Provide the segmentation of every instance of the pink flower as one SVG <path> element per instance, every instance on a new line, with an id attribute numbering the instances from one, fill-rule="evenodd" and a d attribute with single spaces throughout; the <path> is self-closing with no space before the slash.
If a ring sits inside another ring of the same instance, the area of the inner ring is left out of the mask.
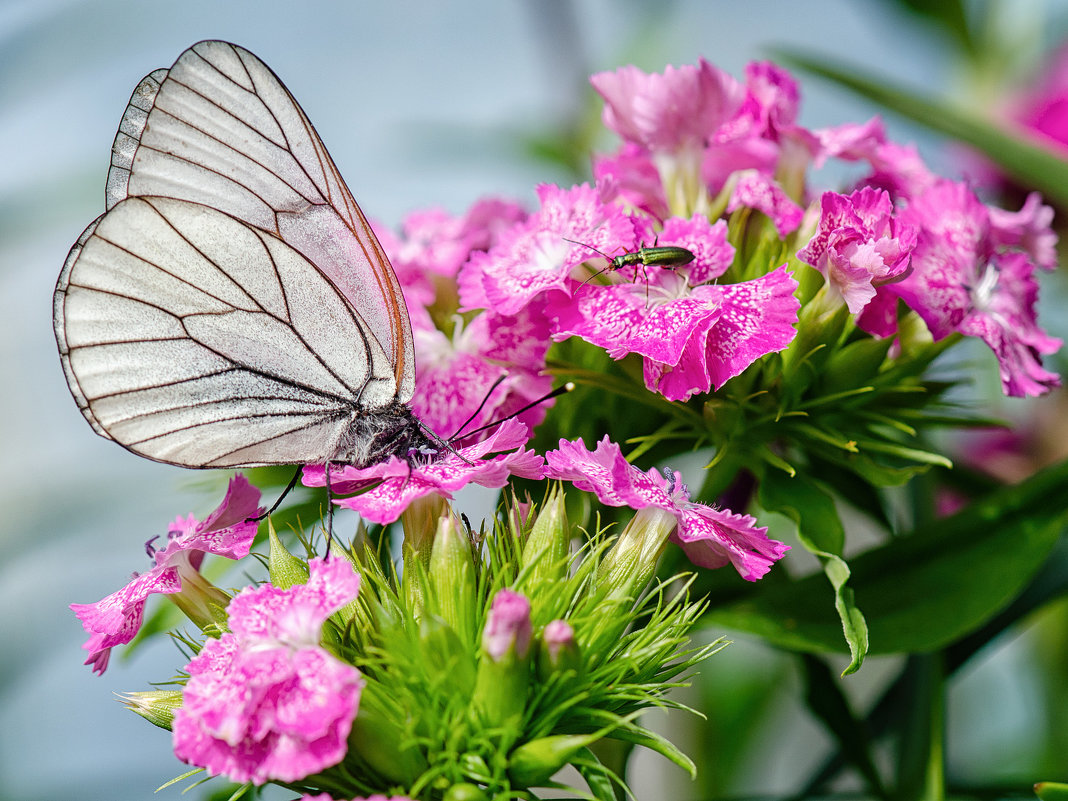
<path id="1" fill-rule="evenodd" d="M 597 189 L 588 185 L 579 185 L 567 190 L 551 185 L 542 185 L 537 189 L 542 208 L 527 220 L 504 232 L 499 242 L 486 253 L 476 253 L 462 270 L 459 280 L 461 307 L 465 310 L 489 308 L 502 315 L 515 315 L 539 295 L 552 291 L 570 294 L 573 283 L 570 278 L 572 270 L 589 258 L 590 249 L 572 243 L 579 242 L 603 250 L 611 244 L 626 243 L 629 247 L 637 244 L 633 224 L 620 206 L 605 203 Z"/>
<path id="2" fill-rule="evenodd" d="M 821 215 L 818 229 L 807 245 L 797 253 L 799 259 L 816 267 L 827 277 L 829 285 L 843 298 L 850 312 L 856 316 L 875 296 L 877 286 L 903 278 L 909 268 L 909 258 L 917 236 L 916 228 L 892 216 L 893 206 L 887 192 L 866 187 L 847 196 L 831 192 L 824 193 L 821 199 Z"/>
<path id="3" fill-rule="evenodd" d="M 573 442 L 561 439 L 559 449 L 546 454 L 546 477 L 570 481 L 579 489 L 595 493 L 601 502 L 613 506 L 627 506 L 636 510 L 654 508 L 666 511 L 676 518 L 676 526 L 669 539 L 682 547 L 693 563 L 701 567 L 714 568 L 731 563 L 744 579 L 754 581 L 766 574 L 773 563 L 783 556 L 788 546 L 766 537 L 767 527 L 756 527 L 754 518 L 692 502 L 679 473 L 665 470 L 665 476 L 653 470 L 643 472 L 626 461 L 618 446 L 605 436 L 591 453 L 581 440 Z"/>
<path id="4" fill-rule="evenodd" d="M 360 490 L 373 484 L 378 485 L 360 495 L 336 500 L 337 505 L 357 511 L 366 519 L 383 524 L 395 521 L 413 500 L 432 493 L 451 499 L 453 493 L 470 483 L 496 488 L 503 486 L 511 475 L 537 479 L 542 478 L 543 460 L 541 456 L 522 447 L 528 441 L 526 427 L 515 419 L 504 421 L 488 438 L 472 445 L 451 450 L 436 460 L 423 464 L 411 464 L 396 457 L 366 468 L 331 467 L 331 487 L 334 492 L 342 495 Z M 325 486 L 326 480 L 323 465 L 309 465 L 304 467 L 303 483 L 307 486 Z M 498 454 L 490 458 L 484 458 L 489 454 Z"/>
<path id="5" fill-rule="evenodd" d="M 454 437 L 468 420 L 464 430 L 471 431 L 495 420 L 504 418 L 547 393 L 551 389 L 552 377 L 541 374 L 550 342 L 548 320 L 531 305 L 514 316 L 506 317 L 486 310 L 467 325 L 458 322 L 451 340 L 438 330 L 416 332 L 417 356 L 419 368 L 412 406 L 416 416 L 432 430 Z M 518 418 L 531 431 L 544 417 L 549 404 L 540 404 Z M 500 379 L 504 379 L 488 396 L 491 386 Z M 472 419 L 481 404 L 481 411 Z"/>
<path id="6" fill-rule="evenodd" d="M 924 320 L 936 340 L 954 331 L 981 338 L 997 354 L 1003 387 L 1008 396 L 1039 395 L 1060 384 L 1059 377 L 1041 367 L 1040 355 L 1056 352 L 1062 342 L 1046 334 L 1037 326 L 1035 306 L 1039 289 L 1027 253 L 1001 248 L 993 226 L 989 211 L 966 185 L 943 180 L 911 202 L 901 217 L 921 229 L 912 259 L 913 271 L 908 278 L 887 288 L 904 299 Z"/>
<path id="7" fill-rule="evenodd" d="M 803 211 L 772 178 L 758 170 L 753 169 L 740 171 L 735 178 L 736 182 L 726 209 L 728 213 L 742 207 L 753 208 L 763 213 L 772 220 L 780 237 L 784 238 L 799 226 L 803 217 Z"/>
<path id="8" fill-rule="evenodd" d="M 183 519 L 180 515 L 169 528 L 167 546 L 161 550 L 149 550 L 156 563 L 150 571 L 134 577 L 125 587 L 94 604 L 73 604 L 69 605 L 91 636 L 82 647 L 90 653 L 86 663 L 99 675 L 107 669 L 111 648 L 130 642 L 142 626 L 145 603 L 151 593 L 189 595 L 188 602 L 194 604 L 212 590 L 198 573 L 206 552 L 236 560 L 247 557 L 259 524 L 251 519 L 263 511 L 257 507 L 261 493 L 240 474 L 232 477 L 222 504 L 203 522 L 199 522 L 191 515 Z"/>
<path id="9" fill-rule="evenodd" d="M 502 232 L 525 219 L 526 213 L 517 203 L 490 198 L 476 202 L 464 216 L 455 217 L 440 209 L 431 209 L 414 212 L 404 219 L 401 237 L 397 237 L 389 230 L 375 225 L 375 232 L 388 255 L 401 284 L 415 331 L 436 330 L 426 308 L 436 303 L 442 279 L 455 279 L 461 266 L 476 252 L 488 250 L 495 243 Z"/>
<path id="10" fill-rule="evenodd" d="M 209 640 L 185 669 L 191 676 L 183 692 L 183 706 L 175 711 L 173 730 L 175 754 L 184 761 L 205 768 L 210 775 L 224 774 L 236 782 L 296 781 L 338 763 L 346 753 L 348 736 L 364 682 L 356 668 L 340 661 L 319 645 L 324 620 L 358 595 L 359 579 L 347 561 L 311 559 L 309 583 L 281 590 L 269 585 L 247 588 L 234 598 L 229 607 L 231 633 Z"/>
<path id="11" fill-rule="evenodd" d="M 1062 46 L 1056 52 L 1046 67 L 1035 89 L 1025 94 L 1014 103 L 1015 107 L 1010 113 L 1023 126 L 1035 135 L 1045 145 L 1060 154 L 1062 158 L 1068 158 L 1068 47 Z"/>
<path id="12" fill-rule="evenodd" d="M 667 66 L 662 74 L 648 74 L 631 65 L 612 72 L 597 73 L 589 79 L 594 88 L 605 100 L 603 119 L 605 126 L 619 134 L 625 141 L 640 145 L 648 150 L 675 153 L 703 146 L 719 127 L 735 115 L 744 97 L 744 88 L 733 78 L 701 58 L 697 65 Z"/>
<path id="13" fill-rule="evenodd" d="M 612 358 L 620 359 L 632 352 L 644 357 L 645 386 L 671 400 L 680 400 L 721 385 L 767 353 L 785 348 L 793 338 L 799 303 L 793 295 L 796 284 L 784 268 L 752 281 L 736 284 L 710 284 L 730 266 L 734 252 L 726 240 L 726 222 L 718 221 L 714 226 L 698 214 L 691 220 L 669 219 L 660 235 L 658 244 L 682 246 L 696 254 L 693 263 L 674 269 L 648 268 L 647 281 L 607 286 L 586 285 L 569 302 L 553 308 L 557 319 L 553 337 L 559 341 L 573 334 L 605 349 Z"/>
<path id="14" fill-rule="evenodd" d="M 493 661 L 500 661 L 510 650 L 520 659 L 525 659 L 529 651 L 533 634 L 530 616 L 530 601 L 524 596 L 508 589 L 502 589 L 494 596 L 482 634 L 482 649 Z"/>

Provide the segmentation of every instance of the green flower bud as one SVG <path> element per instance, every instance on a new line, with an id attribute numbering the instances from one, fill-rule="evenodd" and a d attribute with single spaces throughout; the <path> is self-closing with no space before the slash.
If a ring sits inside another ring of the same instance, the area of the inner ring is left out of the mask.
<path id="1" fill-rule="evenodd" d="M 669 511 L 655 507 L 647 507 L 637 512 L 605 556 L 598 569 L 597 587 L 609 597 L 622 597 L 635 598 L 645 589 L 655 572 L 656 565 L 670 535 L 677 525 L 677 518 Z"/>
<path id="2" fill-rule="evenodd" d="M 530 596 L 537 597 L 537 587 L 544 582 L 556 582 L 567 576 L 570 534 L 566 516 L 564 494 L 557 482 L 553 487 L 538 513 L 529 536 L 524 544 L 520 566 L 522 571 L 529 571 L 524 587 L 530 587 Z"/>
<path id="3" fill-rule="evenodd" d="M 572 627 L 565 620 L 554 620 L 545 626 L 540 638 L 537 659 L 538 677 L 545 681 L 551 675 L 571 671 L 575 677 L 583 676 L 583 665 Z"/>
<path id="4" fill-rule="evenodd" d="M 479 663 L 472 703 L 486 726 L 502 725 L 507 721 L 517 722 L 524 709 L 530 675 L 529 662 L 532 633 L 529 602 L 523 595 L 504 588 L 495 595 L 483 632 L 481 659 Z"/>
<path id="5" fill-rule="evenodd" d="M 484 791 L 476 785 L 468 783 L 459 783 L 451 786 L 445 792 L 442 797 L 442 801 L 488 801 L 488 797 Z"/>
<path id="6" fill-rule="evenodd" d="M 174 710 L 182 706 L 182 690 L 159 690 L 119 694 L 119 698 L 129 710 L 134 712 L 158 727 L 169 731 L 173 722 Z"/>
<path id="7" fill-rule="evenodd" d="M 268 567 L 271 584 L 278 589 L 287 589 L 293 586 L 307 583 L 309 576 L 309 569 L 306 562 L 296 557 L 288 551 L 277 536 L 275 530 L 268 517 L 269 557 Z"/>
<path id="8" fill-rule="evenodd" d="M 430 494 L 414 501 L 401 515 L 401 520 L 404 531 L 404 540 L 402 548 L 403 571 L 401 577 L 401 592 L 407 606 L 417 620 L 422 616 L 425 605 L 423 594 L 422 575 L 428 572 L 432 549 L 439 519 L 448 513 L 447 507 L 443 498 L 435 494 Z"/>
<path id="9" fill-rule="evenodd" d="M 476 608 L 476 587 L 470 541 L 467 533 L 450 513 L 439 519 L 431 553 L 429 571 L 429 583 L 433 598 L 432 607 L 445 623 L 453 629 L 463 643 L 475 644 Z"/>
<path id="10" fill-rule="evenodd" d="M 565 766 L 582 750 L 603 736 L 602 731 L 593 734 L 581 735 L 558 735 L 535 739 L 516 748 L 509 757 L 508 768 L 509 778 L 517 785 L 521 787 L 543 786 L 554 774 Z"/>
<path id="11" fill-rule="evenodd" d="M 1037 782 L 1033 788 L 1035 793 L 1041 801 L 1068 801 L 1068 784 L 1053 782 Z"/>

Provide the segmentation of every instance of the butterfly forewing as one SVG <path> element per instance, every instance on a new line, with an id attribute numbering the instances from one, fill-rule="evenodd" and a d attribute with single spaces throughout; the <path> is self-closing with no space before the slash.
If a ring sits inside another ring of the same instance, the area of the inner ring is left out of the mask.
<path id="1" fill-rule="evenodd" d="M 280 240 L 206 206 L 167 198 L 131 198 L 111 209 L 80 242 L 57 290 L 58 334 L 68 372 L 88 418 L 119 443 L 151 459 L 189 466 L 322 462 L 335 457 L 341 433 L 353 409 L 371 410 L 360 398 L 368 387 L 392 387 L 392 370 L 380 346 L 335 287 L 306 258 Z"/>
<path id="2" fill-rule="evenodd" d="M 281 238 L 320 269 L 360 313 L 391 365 L 396 385 L 388 398 L 380 384 L 366 390 L 364 400 L 369 403 L 408 402 L 414 392 L 414 349 L 406 307 L 395 275 L 367 222 L 303 111 L 271 70 L 249 52 L 225 42 L 201 42 L 183 53 L 169 70 L 158 70 L 142 81 L 132 97 L 115 142 L 112 168 L 107 186 L 110 206 L 130 196 L 164 196 L 204 204 Z"/>
<path id="3" fill-rule="evenodd" d="M 247 50 L 222 42 L 202 42 L 183 53 L 170 69 L 157 70 L 142 80 L 132 96 L 114 142 L 107 188 L 107 213 L 90 225 L 72 248 L 56 286 L 53 322 L 66 377 L 80 409 L 97 432 L 148 458 L 189 467 L 217 467 L 345 461 L 360 465 L 429 444 L 407 405 L 415 386 L 411 328 L 399 285 L 386 256 L 305 115 L 275 75 Z"/>

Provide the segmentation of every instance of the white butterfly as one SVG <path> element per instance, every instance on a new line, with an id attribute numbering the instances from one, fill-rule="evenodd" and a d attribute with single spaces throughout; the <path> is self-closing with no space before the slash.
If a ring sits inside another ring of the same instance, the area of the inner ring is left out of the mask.
<path id="1" fill-rule="evenodd" d="M 107 184 L 106 213 L 91 224 L 71 250 L 56 284 L 53 325 L 68 385 L 83 414 L 98 433 L 147 458 L 180 466 L 204 468 L 336 462 L 365 466 L 385 458 L 434 448 L 408 406 L 414 390 L 415 365 L 412 332 L 399 284 L 383 250 L 305 114 L 272 71 L 249 51 L 222 41 L 204 41 L 183 52 L 171 68 L 150 73 L 134 91 L 115 138 Z"/>

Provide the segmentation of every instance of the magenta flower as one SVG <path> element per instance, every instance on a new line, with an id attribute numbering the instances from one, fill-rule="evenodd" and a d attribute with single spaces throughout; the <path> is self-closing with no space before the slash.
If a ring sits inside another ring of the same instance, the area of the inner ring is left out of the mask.
<path id="1" fill-rule="evenodd" d="M 94 604 L 70 604 L 90 637 L 82 647 L 90 653 L 85 663 L 100 675 L 107 669 L 111 648 L 130 642 L 141 628 L 146 599 L 153 593 L 184 596 L 184 609 L 197 608 L 210 603 L 225 605 L 227 596 L 204 581 L 198 572 L 206 552 L 236 560 L 247 557 L 259 524 L 251 519 L 263 511 L 258 506 L 260 491 L 239 474 L 232 477 L 222 504 L 203 522 L 199 522 L 191 515 L 183 519 L 180 515 L 169 528 L 167 546 L 160 550 L 149 549 L 156 565 L 146 573 L 134 576 L 125 587 Z M 210 620 L 210 612 L 204 611 L 204 617 Z"/>
<path id="2" fill-rule="evenodd" d="M 786 347 L 793 338 L 799 303 L 793 294 L 797 284 L 783 267 L 761 278 L 738 284 L 710 284 L 730 266 L 735 251 L 726 241 L 726 222 L 711 223 L 697 214 L 692 220 L 669 219 L 660 234 L 659 245 L 678 245 L 692 251 L 696 258 L 688 265 L 674 269 L 648 268 L 647 281 L 607 286 L 586 285 L 568 302 L 552 309 L 557 319 L 553 337 L 559 341 L 573 334 L 605 349 L 614 360 L 635 352 L 644 358 L 645 386 L 671 400 L 684 400 L 694 394 L 717 388 L 765 354 Z"/>
<path id="3" fill-rule="evenodd" d="M 530 616 L 530 602 L 525 596 L 508 589 L 502 589 L 494 596 L 482 635 L 482 649 L 493 661 L 499 661 L 511 650 L 518 659 L 524 659 L 529 651 L 533 634 Z"/>
<path id="4" fill-rule="evenodd" d="M 731 563 L 744 579 L 751 581 L 761 578 L 789 547 L 766 536 L 767 527 L 756 527 L 754 518 L 692 502 L 679 473 L 667 471 L 662 475 L 653 470 L 643 472 L 626 461 L 618 445 L 611 442 L 606 435 L 591 453 L 581 440 L 571 442 L 561 439 L 559 449 L 546 454 L 546 477 L 569 481 L 582 490 L 595 493 L 601 502 L 613 506 L 627 506 L 636 510 L 655 508 L 674 516 L 676 523 L 669 540 L 681 546 L 694 565 L 706 568 L 716 568 Z"/>
<path id="5" fill-rule="evenodd" d="M 842 297 L 851 313 L 857 315 L 875 296 L 877 286 L 904 278 L 909 268 L 909 258 L 917 237 L 916 228 L 893 217 L 893 205 L 887 192 L 864 187 L 847 196 L 825 191 L 821 199 L 821 214 L 817 231 L 807 245 L 797 253 L 799 259 L 816 267 L 827 278 L 829 286 Z"/>
<path id="6" fill-rule="evenodd" d="M 340 661 L 320 646 L 322 626 L 328 617 L 356 597 L 360 579 L 346 559 L 311 559 L 309 583 L 280 590 L 270 585 L 247 588 L 234 598 L 229 608 L 231 631 L 218 639 L 209 639 L 185 669 L 191 676 L 183 692 L 183 706 L 176 710 L 172 729 L 176 755 L 185 762 L 205 768 L 210 775 L 224 774 L 236 782 L 296 781 L 340 762 L 347 750 L 347 740 L 364 682 L 357 669 Z"/>
<path id="7" fill-rule="evenodd" d="M 363 469 L 350 466 L 331 468 L 331 488 L 336 494 L 344 495 L 377 484 L 362 494 L 336 500 L 337 505 L 357 511 L 366 519 L 383 524 L 396 521 L 412 501 L 432 493 L 451 499 L 456 491 L 470 483 L 496 488 L 503 487 L 511 475 L 537 479 L 542 478 L 543 457 L 523 447 L 528 438 L 526 427 L 516 419 L 504 421 L 487 439 L 471 445 L 451 450 L 442 457 L 424 464 L 411 464 L 396 457 Z M 323 465 L 308 465 L 304 468 L 303 483 L 307 486 L 326 486 L 325 471 Z"/>
<path id="8" fill-rule="evenodd" d="M 415 395 L 412 402 L 413 412 L 431 429 L 453 437 L 467 420 L 471 420 L 464 430 L 471 431 L 495 420 L 502 419 L 547 393 L 551 389 L 552 377 L 541 374 L 550 342 L 548 320 L 529 306 L 513 317 L 507 317 L 488 311 L 479 315 L 466 326 L 459 321 L 451 339 L 437 329 L 416 332 L 418 370 Z M 544 417 L 549 404 L 540 404 L 518 417 L 530 432 Z M 497 379 L 503 379 L 483 403 Z M 481 404 L 481 411 L 471 419 Z"/>
<path id="9" fill-rule="evenodd" d="M 1038 290 L 1033 265 L 1025 252 L 1001 248 L 988 210 L 965 184 L 943 180 L 910 203 L 901 218 L 921 229 L 912 258 L 913 271 L 904 281 L 887 288 L 901 297 L 923 318 L 935 339 L 940 339 L 955 331 L 982 339 L 998 357 L 1003 390 L 1011 396 L 1039 395 L 1060 384 L 1059 376 L 1042 368 L 1040 355 L 1056 352 L 1062 342 L 1038 328 L 1035 308 Z"/>
<path id="10" fill-rule="evenodd" d="M 771 177 L 756 169 L 739 171 L 735 177 L 735 185 L 726 208 L 728 214 L 742 207 L 753 208 L 761 212 L 772 220 L 780 237 L 785 237 L 799 227 L 803 217 L 803 211 Z"/>
<path id="11" fill-rule="evenodd" d="M 460 273 L 459 284 L 461 307 L 465 310 L 489 308 L 502 315 L 515 315 L 529 304 L 535 297 L 554 290 L 570 295 L 573 283 L 570 276 L 574 268 L 588 260 L 592 251 L 576 242 L 603 250 L 622 244 L 630 248 L 637 244 L 633 223 L 620 206 L 606 203 L 595 188 L 584 184 L 565 190 L 550 184 L 537 187 L 541 208 L 526 221 L 514 226 L 502 234 L 499 242 L 487 252 L 474 254 Z"/>
<path id="12" fill-rule="evenodd" d="M 594 88 L 605 100 L 603 123 L 625 140 L 655 152 L 676 153 L 702 147 L 717 129 L 736 114 L 744 97 L 744 88 L 732 77 L 701 58 L 697 65 L 667 66 L 662 74 L 647 74 L 633 66 L 626 66 L 614 72 L 597 73 L 589 79 Z"/>

